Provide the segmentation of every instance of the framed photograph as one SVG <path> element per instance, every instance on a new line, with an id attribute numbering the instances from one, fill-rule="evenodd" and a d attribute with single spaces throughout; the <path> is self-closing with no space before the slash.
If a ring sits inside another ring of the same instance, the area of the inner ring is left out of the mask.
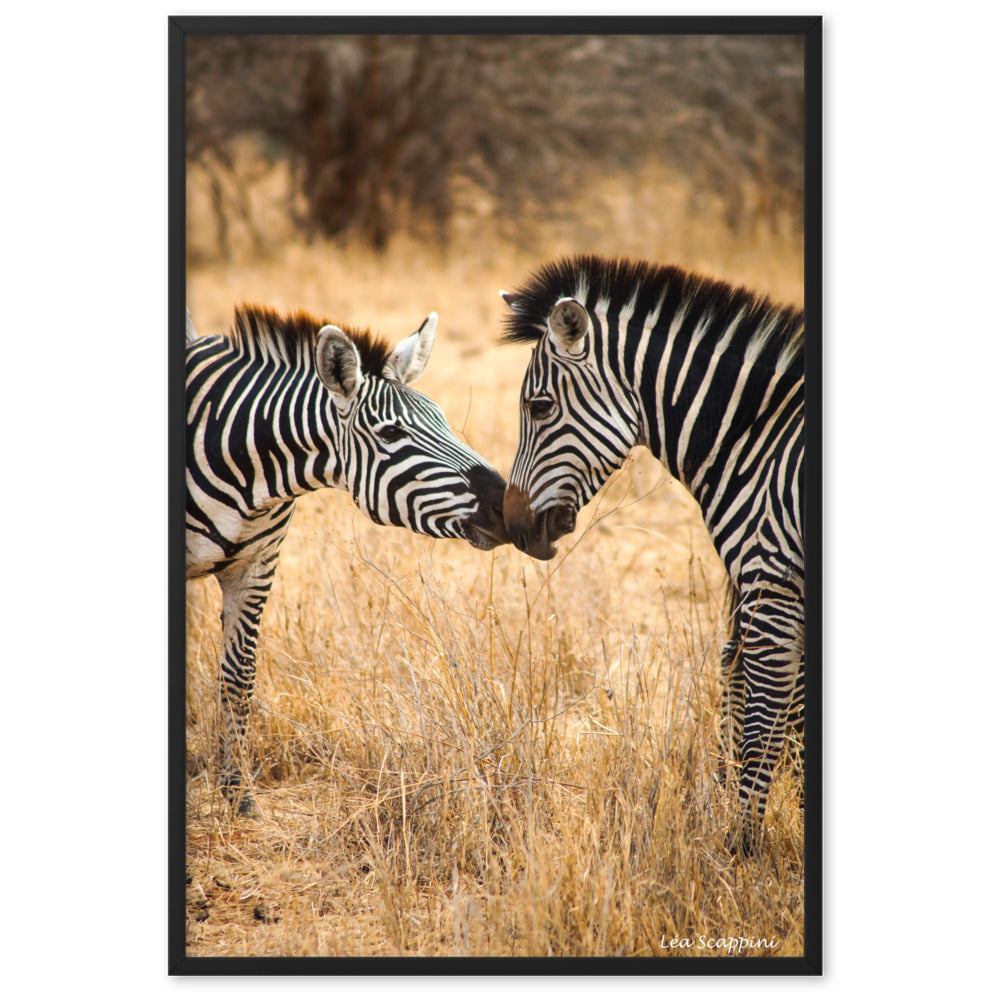
<path id="1" fill-rule="evenodd" d="M 821 19 L 817 17 L 508 18 L 178 17 L 169 19 L 170 974 L 820 974 L 822 967 Z"/>

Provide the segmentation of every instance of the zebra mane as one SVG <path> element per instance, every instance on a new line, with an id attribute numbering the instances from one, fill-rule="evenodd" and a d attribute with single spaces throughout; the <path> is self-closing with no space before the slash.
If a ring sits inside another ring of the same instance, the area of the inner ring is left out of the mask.
<path id="1" fill-rule="evenodd" d="M 291 364 L 300 359 L 311 367 L 317 332 L 331 321 L 316 318 L 301 310 L 282 315 L 268 307 L 244 303 L 235 309 L 233 325 L 228 337 L 244 350 L 259 351 L 278 357 Z M 392 351 L 392 344 L 367 329 L 362 330 L 336 323 L 353 342 L 360 356 L 362 371 L 370 375 L 381 376 L 386 362 Z"/>
<path id="2" fill-rule="evenodd" d="M 759 355 L 766 347 L 777 347 L 781 356 L 780 367 L 801 365 L 804 345 L 803 310 L 790 305 L 778 305 L 765 295 L 676 267 L 625 258 L 606 258 L 593 255 L 579 255 L 548 263 L 532 274 L 523 286 L 507 297 L 514 310 L 505 317 L 501 343 L 535 343 L 544 335 L 550 310 L 561 297 L 573 297 L 591 309 L 603 300 L 616 302 L 619 307 L 632 302 L 634 315 L 658 314 L 667 301 L 691 315 L 710 315 L 720 332 L 736 321 Z"/>

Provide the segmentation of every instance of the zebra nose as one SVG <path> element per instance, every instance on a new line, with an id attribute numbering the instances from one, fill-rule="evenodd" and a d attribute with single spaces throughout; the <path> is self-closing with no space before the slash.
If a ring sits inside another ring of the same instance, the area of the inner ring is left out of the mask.
<path id="1" fill-rule="evenodd" d="M 529 493 L 512 484 L 507 487 L 504 502 L 504 515 L 508 534 L 516 547 L 535 559 L 550 560 L 556 555 L 557 549 L 554 543 L 560 537 L 572 531 L 575 525 L 575 511 L 567 504 L 548 507 L 541 515 L 531 511 Z"/>
<path id="2" fill-rule="evenodd" d="M 468 473 L 469 484 L 479 503 L 479 510 L 473 519 L 473 524 L 485 531 L 496 544 L 503 544 L 510 540 L 506 529 L 503 508 L 504 494 L 506 483 L 502 476 L 487 464 L 472 468 Z"/>
<path id="3" fill-rule="evenodd" d="M 503 499 L 503 516 L 507 531 L 512 541 L 517 548 L 523 551 L 527 551 L 527 543 L 531 521 L 531 515 L 528 494 L 520 488 L 512 484 L 508 484 Z"/>

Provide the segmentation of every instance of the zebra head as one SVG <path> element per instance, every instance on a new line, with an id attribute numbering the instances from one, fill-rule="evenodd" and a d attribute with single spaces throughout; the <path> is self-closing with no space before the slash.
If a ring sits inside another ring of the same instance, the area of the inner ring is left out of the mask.
<path id="1" fill-rule="evenodd" d="M 521 550 L 538 559 L 549 560 L 557 553 L 554 541 L 574 530 L 578 512 L 594 495 L 615 469 L 620 467 L 639 435 L 639 408 L 635 394 L 624 387 L 607 362 L 608 347 L 598 314 L 573 297 L 562 297 L 540 319 L 525 295 L 501 293 L 515 314 L 507 341 L 537 340 L 522 386 L 520 404 L 520 438 L 504 500 L 505 523 L 512 542 Z"/>
<path id="2" fill-rule="evenodd" d="M 318 375 L 330 393 L 337 415 L 336 424 L 343 480 L 359 509 L 377 524 L 391 524 L 436 537 L 464 538 L 477 549 L 488 550 L 508 541 L 502 510 L 505 482 L 496 470 L 454 435 L 440 407 L 408 385 L 423 372 L 433 344 L 437 315 L 431 312 L 420 328 L 391 351 L 379 372 L 365 371 L 355 341 L 336 326 L 323 326 L 316 339 L 315 358 Z"/>

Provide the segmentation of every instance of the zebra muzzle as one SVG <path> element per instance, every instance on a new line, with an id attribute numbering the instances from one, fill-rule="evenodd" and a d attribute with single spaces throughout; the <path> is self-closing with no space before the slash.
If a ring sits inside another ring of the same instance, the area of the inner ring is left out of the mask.
<path id="1" fill-rule="evenodd" d="M 511 540 L 517 548 L 536 559 L 549 560 L 558 552 L 554 542 L 575 529 L 576 512 L 569 504 L 557 504 L 537 514 L 531 511 L 529 495 L 517 486 L 508 484 L 504 499 L 504 518 Z"/>
<path id="2" fill-rule="evenodd" d="M 476 548 L 482 550 L 490 550 L 511 540 L 506 529 L 503 510 L 504 494 L 506 483 L 502 476 L 489 466 L 476 466 L 467 473 L 470 486 L 478 500 L 478 512 L 463 523 L 463 531 L 467 540 Z"/>

